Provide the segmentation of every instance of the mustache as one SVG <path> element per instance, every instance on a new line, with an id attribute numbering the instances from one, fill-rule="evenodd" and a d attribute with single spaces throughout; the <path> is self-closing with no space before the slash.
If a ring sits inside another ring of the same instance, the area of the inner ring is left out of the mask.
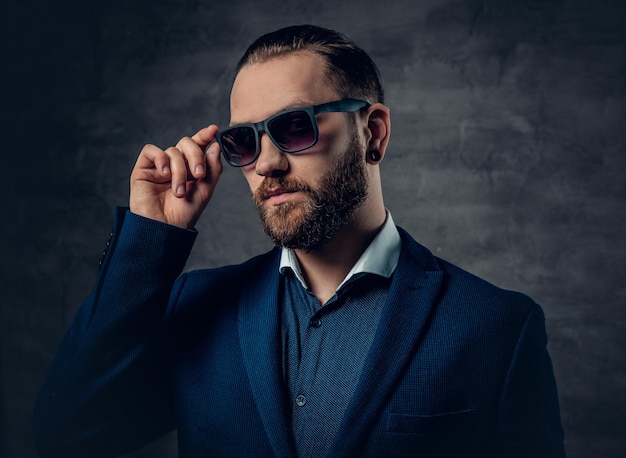
<path id="1" fill-rule="evenodd" d="M 312 192 L 312 188 L 300 180 L 292 178 L 288 179 L 281 177 L 266 177 L 255 191 L 253 197 L 256 202 L 261 202 L 269 197 L 277 191 L 288 192 L 299 192 L 297 191 L 308 193 Z"/>

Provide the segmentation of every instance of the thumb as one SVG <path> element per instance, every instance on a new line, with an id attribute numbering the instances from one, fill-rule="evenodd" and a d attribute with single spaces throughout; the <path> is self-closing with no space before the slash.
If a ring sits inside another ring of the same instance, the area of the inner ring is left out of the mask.
<path id="1" fill-rule="evenodd" d="M 214 140 L 206 149 L 206 157 L 207 173 L 205 179 L 212 183 L 216 183 L 223 170 L 223 166 L 221 160 L 220 149 L 219 144 Z"/>
<path id="2" fill-rule="evenodd" d="M 217 125 L 211 125 L 198 131 L 198 132 L 190 138 L 203 149 L 204 149 L 214 140 L 217 133 L 219 129 Z"/>

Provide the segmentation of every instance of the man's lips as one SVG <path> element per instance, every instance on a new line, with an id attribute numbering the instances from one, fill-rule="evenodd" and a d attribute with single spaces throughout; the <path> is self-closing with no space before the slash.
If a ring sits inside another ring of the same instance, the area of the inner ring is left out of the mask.
<path id="1" fill-rule="evenodd" d="M 275 205 L 286 202 L 297 190 L 293 190 L 284 188 L 274 188 L 276 189 L 271 189 L 263 193 L 263 199 L 267 201 L 271 204 Z"/>

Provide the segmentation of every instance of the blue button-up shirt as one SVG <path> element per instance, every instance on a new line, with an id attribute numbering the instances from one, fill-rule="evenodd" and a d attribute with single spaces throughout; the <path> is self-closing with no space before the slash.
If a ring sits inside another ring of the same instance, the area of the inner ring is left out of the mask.
<path id="1" fill-rule="evenodd" d="M 283 249 L 280 268 L 282 274 L 283 370 L 284 378 L 292 400 L 292 429 L 300 457 L 325 456 L 340 425 L 341 421 L 359 381 L 367 355 L 375 334 L 394 270 L 399 257 L 401 241 L 391 215 L 387 212 L 387 218 L 383 227 L 336 290 L 335 295 L 323 306 L 308 288 L 301 272 L 294 251 Z"/>

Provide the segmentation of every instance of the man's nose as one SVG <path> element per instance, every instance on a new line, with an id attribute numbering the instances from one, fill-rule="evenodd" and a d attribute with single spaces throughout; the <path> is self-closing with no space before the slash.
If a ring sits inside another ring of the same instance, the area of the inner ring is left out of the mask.
<path id="1" fill-rule="evenodd" d="M 260 141 L 261 149 L 260 153 L 255 165 L 255 170 L 257 175 L 261 176 L 276 177 L 284 175 L 287 171 L 289 167 L 289 162 L 285 153 L 276 146 L 265 132 L 262 132 Z"/>

